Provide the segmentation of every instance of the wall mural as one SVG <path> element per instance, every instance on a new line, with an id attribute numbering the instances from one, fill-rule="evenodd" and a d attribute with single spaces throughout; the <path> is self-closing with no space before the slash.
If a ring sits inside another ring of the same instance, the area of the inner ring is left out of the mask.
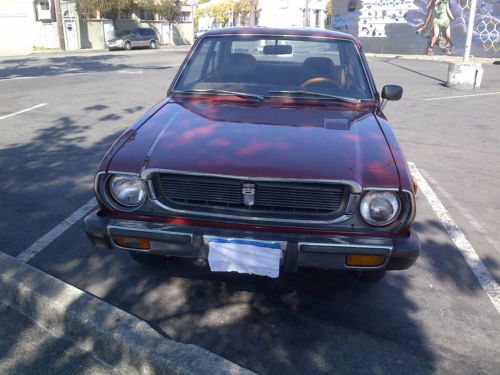
<path id="1" fill-rule="evenodd" d="M 358 37 L 386 37 L 386 25 L 396 23 L 408 23 L 404 16 L 411 10 L 418 10 L 419 8 L 414 2 L 414 0 L 364 0 L 359 11 L 360 12 L 358 24 Z"/>
<path id="2" fill-rule="evenodd" d="M 500 0 L 478 0 L 477 3 L 474 26 L 474 35 L 478 37 L 482 43 L 482 47 L 487 51 L 500 51 L 500 20 L 498 12 L 500 11 Z M 455 19 L 451 22 L 451 26 L 458 28 L 461 32 L 466 33 L 469 16 L 471 0 L 450 0 L 450 9 Z M 427 12 L 426 8 L 429 0 L 415 0 L 414 3 L 417 7 L 417 11 L 408 12 L 406 16 L 408 22 L 411 26 L 418 27 L 423 23 Z"/>
<path id="3" fill-rule="evenodd" d="M 424 23 L 429 9 L 436 6 L 435 10 L 431 11 L 432 15 L 425 30 L 421 30 L 421 34 L 428 39 L 428 46 L 432 45 L 434 15 L 441 1 L 429 0 L 360 0 L 357 11 L 353 12 L 341 11 L 341 15 L 335 12 L 335 0 L 334 1 L 334 29 L 354 33 L 363 38 L 393 38 L 392 32 L 397 29 L 397 33 L 403 35 L 407 43 L 413 33 L 412 43 L 417 43 L 419 40 L 414 40 L 415 34 Z M 474 26 L 474 45 L 479 46 L 488 55 L 496 55 L 500 50 L 500 0 L 477 0 L 477 5 Z M 446 30 L 453 35 L 458 35 L 462 45 L 466 33 L 471 0 L 445 0 L 453 17 L 449 17 L 449 27 L 440 27 L 441 31 L 439 45 L 444 50 L 449 51 L 450 45 L 446 39 Z M 339 1 L 339 7 L 346 4 Z M 396 29 L 394 25 L 402 26 Z"/>

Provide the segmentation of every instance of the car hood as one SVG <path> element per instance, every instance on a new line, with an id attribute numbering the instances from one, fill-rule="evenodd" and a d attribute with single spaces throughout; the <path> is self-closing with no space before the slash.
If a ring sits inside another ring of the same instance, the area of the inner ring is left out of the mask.
<path id="1" fill-rule="evenodd" d="M 308 107 L 292 103 L 288 106 L 268 104 L 237 104 L 222 100 L 211 102 L 203 100 L 191 100 L 180 102 L 170 102 L 161 108 L 131 135 L 116 152 L 108 166 L 109 170 L 139 173 L 147 169 L 160 169 L 253 177 L 326 179 L 355 181 L 365 187 L 399 187 L 399 176 L 389 147 L 377 120 L 370 109 L 352 109 L 329 107 Z"/>

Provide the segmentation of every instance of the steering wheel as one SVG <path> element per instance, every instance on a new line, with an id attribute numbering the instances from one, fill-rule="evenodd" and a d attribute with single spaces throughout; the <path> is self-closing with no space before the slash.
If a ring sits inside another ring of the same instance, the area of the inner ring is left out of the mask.
<path id="1" fill-rule="evenodd" d="M 300 86 L 302 89 L 307 87 L 313 85 L 320 83 L 325 83 L 330 84 L 337 87 L 337 88 L 342 89 L 342 88 L 339 83 L 334 81 L 331 79 L 324 77 L 316 77 L 308 80 L 302 83 Z"/>

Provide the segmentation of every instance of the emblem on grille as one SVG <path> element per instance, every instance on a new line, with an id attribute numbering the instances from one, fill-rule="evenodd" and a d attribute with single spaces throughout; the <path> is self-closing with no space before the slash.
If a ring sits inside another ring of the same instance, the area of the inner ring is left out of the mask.
<path id="1" fill-rule="evenodd" d="M 255 202 L 255 185 L 252 183 L 244 183 L 242 189 L 243 196 L 244 200 L 244 204 L 248 207 L 254 206 Z"/>

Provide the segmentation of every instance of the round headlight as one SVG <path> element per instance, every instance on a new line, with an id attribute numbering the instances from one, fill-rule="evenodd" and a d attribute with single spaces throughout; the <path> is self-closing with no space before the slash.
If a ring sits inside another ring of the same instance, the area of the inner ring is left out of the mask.
<path id="1" fill-rule="evenodd" d="M 131 175 L 116 175 L 111 178 L 109 187 L 112 195 L 116 202 L 126 207 L 138 207 L 143 203 L 146 197 L 146 190 L 144 182 L 139 177 Z"/>
<path id="2" fill-rule="evenodd" d="M 375 226 L 383 226 L 391 224 L 397 217 L 400 211 L 400 203 L 398 195 L 396 193 L 388 191 L 370 191 L 363 196 L 360 206 L 360 212 L 363 219 L 369 224 Z"/>

